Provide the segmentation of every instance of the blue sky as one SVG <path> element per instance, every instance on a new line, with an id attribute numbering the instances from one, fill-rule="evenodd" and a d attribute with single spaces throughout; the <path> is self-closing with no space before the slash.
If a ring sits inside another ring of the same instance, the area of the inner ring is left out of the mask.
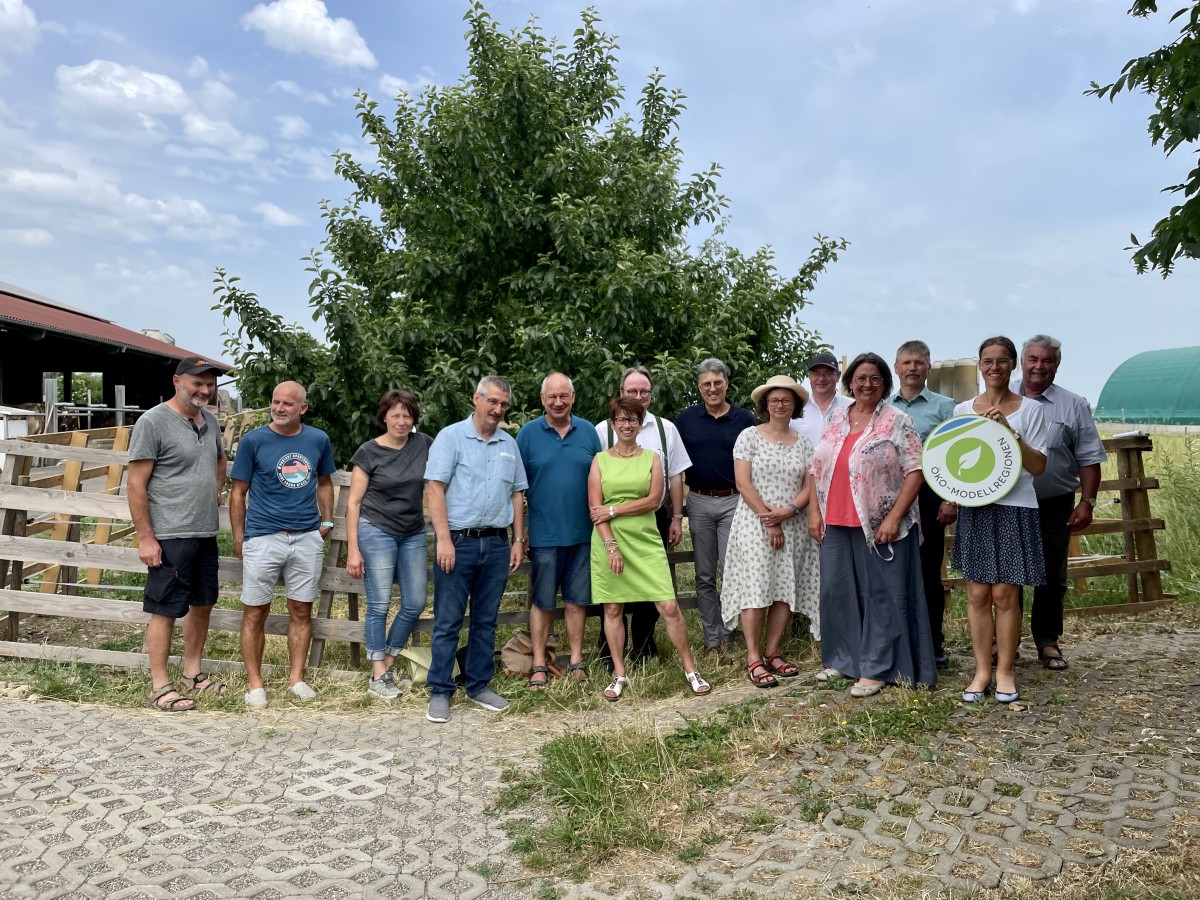
<path id="1" fill-rule="evenodd" d="M 622 77 L 630 97 L 655 66 L 689 96 L 680 136 L 690 171 L 719 161 L 732 220 L 727 239 L 746 250 L 770 243 L 785 273 L 804 261 L 815 233 L 845 237 L 852 246 L 821 280 L 802 317 L 843 355 L 871 349 L 889 358 L 902 340 L 924 338 L 937 358 L 974 356 L 981 337 L 1049 332 L 1065 342 L 1060 383 L 1096 399 L 1111 370 L 1135 352 L 1194 343 L 1200 264 L 1185 262 L 1169 280 L 1133 274 L 1125 249 L 1130 231 L 1144 236 L 1170 203 L 1159 189 L 1179 179 L 1195 158 L 1185 151 L 1167 161 L 1145 136 L 1149 99 L 1125 95 L 1114 104 L 1082 96 L 1090 80 L 1111 81 L 1127 59 L 1172 38 L 1169 13 L 1139 21 L 1112 0 L 791 0 L 624 0 L 595 4 L 607 30 L 619 36 Z M 313 0 L 190 3 L 0 0 L 0 278 L 136 329 L 160 327 L 190 349 L 218 354 L 225 325 L 210 309 L 212 270 L 222 265 L 286 319 L 310 325 L 303 256 L 323 238 L 319 202 L 346 197 L 328 156 L 337 149 L 367 157 L 353 112 L 356 87 L 385 102 L 399 89 L 456 82 L 465 64 L 463 2 L 355 3 Z M 537 15 L 545 31 L 569 39 L 583 3 L 502 0 L 488 8 L 507 27 Z"/>

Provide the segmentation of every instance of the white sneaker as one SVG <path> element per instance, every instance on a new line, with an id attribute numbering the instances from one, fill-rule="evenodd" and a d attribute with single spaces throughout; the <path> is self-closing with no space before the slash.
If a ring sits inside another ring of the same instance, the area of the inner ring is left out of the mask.
<path id="1" fill-rule="evenodd" d="M 258 688 L 247 692 L 244 696 L 244 702 L 247 707 L 256 708 L 264 708 L 268 706 L 268 700 L 265 688 Z"/>
<path id="2" fill-rule="evenodd" d="M 289 688 L 289 692 L 301 701 L 305 701 L 313 699 L 318 693 L 303 680 L 293 685 Z"/>

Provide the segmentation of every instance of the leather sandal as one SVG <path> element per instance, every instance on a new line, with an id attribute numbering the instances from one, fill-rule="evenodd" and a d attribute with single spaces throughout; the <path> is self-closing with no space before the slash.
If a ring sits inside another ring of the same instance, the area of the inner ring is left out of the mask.
<path id="1" fill-rule="evenodd" d="M 168 684 L 152 692 L 149 703 L 150 708 L 164 712 L 183 712 L 193 710 L 196 704 L 194 700 L 181 695 L 173 685 Z M 176 695 L 169 698 L 170 693 Z"/>
<path id="2" fill-rule="evenodd" d="M 224 696 L 228 690 L 228 686 L 223 683 L 214 682 L 208 673 L 198 672 L 194 677 L 183 676 L 177 688 L 182 692 L 204 693 L 208 692 L 216 696 Z"/>
<path id="3" fill-rule="evenodd" d="M 582 682 L 589 680 L 589 674 L 586 664 L 582 662 L 569 663 L 565 670 L 565 675 L 577 681 Z"/>
<path id="4" fill-rule="evenodd" d="M 747 666 L 747 676 L 751 684 L 758 688 L 763 689 L 777 687 L 779 683 L 775 676 L 770 672 L 762 659 L 751 662 Z"/>
<path id="5" fill-rule="evenodd" d="M 685 676 L 693 693 L 700 696 L 710 693 L 712 689 L 711 685 L 702 677 L 698 671 L 685 672 Z"/>

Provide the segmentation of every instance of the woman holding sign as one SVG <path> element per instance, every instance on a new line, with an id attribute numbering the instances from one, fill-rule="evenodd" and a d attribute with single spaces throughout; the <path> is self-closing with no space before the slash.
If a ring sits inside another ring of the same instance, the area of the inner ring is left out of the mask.
<path id="1" fill-rule="evenodd" d="M 995 688 L 997 701 L 1008 704 L 1020 698 L 1015 678 L 1014 662 L 1021 631 L 1020 586 L 1045 583 L 1044 563 L 1033 477 L 1045 470 L 1045 423 L 1038 403 L 1008 389 L 1018 355 L 1013 341 L 1003 336 L 986 339 L 980 346 L 978 366 L 986 389 L 981 395 L 954 408 L 955 415 L 976 414 L 993 420 L 1012 431 L 1022 455 L 1022 470 L 1012 489 L 997 501 L 985 506 L 959 508 L 951 565 L 961 571 L 968 584 L 968 621 L 975 661 L 975 676 L 961 695 L 965 703 L 980 700 L 991 690 L 993 645 L 995 649 Z M 956 505 L 948 501 L 942 504 L 942 518 L 952 518 Z"/>
<path id="2" fill-rule="evenodd" d="M 818 503 L 809 503 L 809 534 L 821 544 L 820 601 L 823 670 L 818 680 L 841 676 L 857 679 L 850 692 L 855 698 L 876 695 L 886 684 L 935 685 L 936 664 L 922 581 L 915 500 L 922 482 L 920 439 L 909 416 L 885 402 L 892 389 L 891 369 L 878 354 L 863 353 L 849 364 L 842 380 L 854 403 L 834 412 L 814 456 L 813 473 Z"/>

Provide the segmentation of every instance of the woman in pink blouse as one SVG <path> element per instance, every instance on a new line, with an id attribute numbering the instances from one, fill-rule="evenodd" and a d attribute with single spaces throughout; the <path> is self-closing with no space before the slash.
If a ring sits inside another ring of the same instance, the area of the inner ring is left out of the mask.
<path id="1" fill-rule="evenodd" d="M 809 505 L 809 532 L 821 545 L 820 611 L 823 670 L 817 677 L 823 681 L 837 676 L 856 680 L 850 695 L 863 698 L 878 693 L 886 684 L 929 685 L 936 683 L 936 665 L 922 582 L 919 553 L 920 534 L 914 505 L 921 483 L 921 442 L 909 416 L 885 402 L 893 387 L 890 367 L 876 353 L 862 353 L 848 365 L 842 379 L 844 389 L 855 399 L 851 405 L 834 411 L 814 455 L 813 472 L 818 503 Z"/>

